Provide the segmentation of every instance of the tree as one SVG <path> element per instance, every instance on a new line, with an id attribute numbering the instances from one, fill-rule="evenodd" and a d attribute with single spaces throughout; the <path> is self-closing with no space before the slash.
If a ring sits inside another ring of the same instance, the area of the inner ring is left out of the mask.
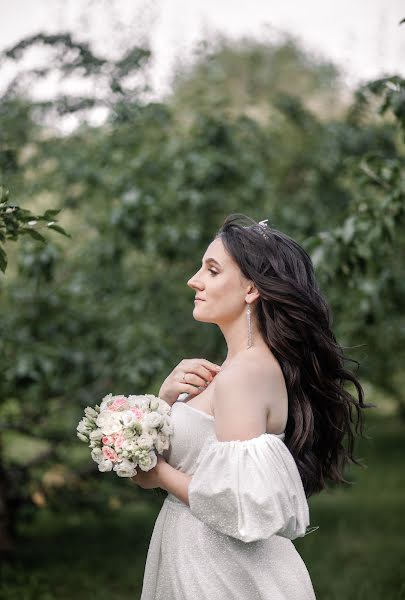
<path id="1" fill-rule="evenodd" d="M 108 506 L 108 498 L 132 500 L 135 492 L 99 476 L 89 461 L 87 450 L 76 442 L 75 431 L 83 406 L 94 404 L 107 393 L 156 393 L 168 371 L 185 355 L 204 355 L 217 362 L 224 347 L 219 332 L 208 326 L 193 327 L 192 306 L 193 293 L 185 285 L 224 217 L 231 212 L 246 212 L 259 221 L 268 215 L 270 223 L 308 245 L 331 300 L 345 343 L 364 339 L 367 321 L 353 322 L 352 305 L 344 302 L 348 287 L 347 278 L 338 276 L 350 251 L 350 217 L 358 214 L 359 195 L 364 193 L 357 166 L 368 152 L 382 148 L 390 160 L 402 160 L 394 126 L 357 116 L 354 108 L 337 116 L 316 113 L 317 82 L 332 76 L 312 62 L 300 81 L 316 83 L 296 88 L 286 85 L 282 56 L 294 72 L 305 66 L 304 52 L 270 49 L 265 55 L 279 57 L 268 101 L 270 119 L 255 107 L 255 94 L 240 95 L 249 101 L 235 105 L 232 92 L 233 67 L 228 78 L 225 67 L 214 104 L 202 99 L 210 96 L 212 81 L 202 75 L 195 85 L 202 95 L 201 103 L 188 104 L 182 94 L 182 83 L 166 101 L 154 102 L 145 97 L 144 75 L 150 52 L 138 47 L 130 48 L 117 60 L 109 60 L 67 35 L 39 35 L 22 41 L 5 54 L 16 61 L 26 49 L 44 43 L 54 55 L 43 68 L 16 78 L 0 102 L 0 130 L 7 131 L 7 158 L 4 162 L 7 182 L 21 200 L 28 198 L 33 208 L 51 202 L 62 211 L 66 226 L 75 233 L 73 239 L 42 245 L 37 239 L 23 239 L 16 257 L 17 272 L 7 279 L 1 299 L 1 338 L 0 417 L 4 426 L 5 466 L 10 483 L 8 492 L 26 511 L 46 504 L 57 509 L 77 502 L 82 509 Z M 88 96 L 64 96 L 48 101 L 33 101 L 25 88 L 54 69 L 63 75 L 78 74 L 94 84 Z M 75 115 L 79 126 L 64 135 L 51 125 L 66 114 Z M 98 126 L 89 125 L 88 116 L 95 107 L 105 109 L 105 122 Z M 16 439 L 34 450 L 23 461 L 11 451 Z M 371 255 L 362 258 L 368 265 L 384 258 L 375 252 L 373 236 L 365 238 Z M 261 102 L 266 96 L 263 61 L 259 56 L 251 65 L 260 64 Z M 384 323 L 376 316 L 372 336 L 380 335 Z M 382 369 L 370 369 L 370 374 L 383 385 Z M 360 289 L 366 280 L 358 270 L 352 270 Z M 8 116 L 22 114 L 26 126 L 19 130 L 20 119 Z M 375 365 L 382 365 L 386 357 L 375 356 Z M 383 271 L 376 262 L 374 280 Z M 207 69 L 196 66 L 197 79 Z M 253 72 L 245 80 L 257 81 Z M 351 302 L 362 303 L 354 294 Z M 344 222 L 344 233 L 337 234 Z"/>
<path id="2" fill-rule="evenodd" d="M 323 283 L 332 297 L 342 336 L 348 342 L 353 339 L 362 340 L 366 348 L 365 375 L 369 381 L 391 393 L 398 403 L 400 415 L 405 419 L 405 396 L 403 390 L 404 339 L 403 308 L 405 301 L 405 286 L 403 281 L 401 259 L 405 250 L 405 240 L 403 233 L 405 210 L 405 79 L 395 76 L 373 81 L 359 88 L 347 119 L 352 125 L 364 128 L 364 122 L 373 117 L 377 108 L 379 115 L 391 117 L 386 127 L 394 144 L 388 154 L 384 147 L 365 153 L 360 160 L 351 158 L 347 161 L 346 187 L 352 191 L 353 197 L 349 214 L 341 225 L 333 229 L 320 232 L 306 241 L 306 247 L 310 251 Z M 360 308 L 353 312 L 352 307 Z"/>
<path id="3" fill-rule="evenodd" d="M 7 239 L 15 241 L 22 235 L 29 235 L 35 239 L 45 243 L 46 239 L 34 228 L 41 221 L 47 222 L 46 227 L 70 237 L 55 221 L 48 221 L 61 211 L 57 210 L 48 210 L 42 215 L 35 215 L 30 211 L 9 203 L 9 192 L 0 186 L 0 268 L 4 273 L 7 266 L 7 255 L 3 245 Z M 8 554 L 12 547 L 12 537 L 15 525 L 13 521 L 13 503 L 15 499 L 11 493 L 12 485 L 3 460 L 3 446 L 0 428 L 0 555 Z M 3 402 L 8 400 L 3 398 Z"/>

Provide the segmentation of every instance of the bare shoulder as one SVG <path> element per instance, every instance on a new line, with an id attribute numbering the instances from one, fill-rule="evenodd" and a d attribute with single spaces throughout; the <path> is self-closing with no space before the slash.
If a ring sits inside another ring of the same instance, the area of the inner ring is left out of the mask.
<path id="1" fill-rule="evenodd" d="M 215 397 L 221 396 L 223 392 L 235 391 L 247 394 L 250 400 L 255 399 L 260 403 L 264 404 L 265 408 L 269 411 L 276 405 L 279 409 L 281 405 L 287 406 L 287 393 L 285 381 L 282 370 L 278 362 L 270 352 L 268 353 L 260 351 L 253 352 L 248 351 L 237 356 L 232 363 L 216 375 L 215 380 L 214 403 L 214 412 L 215 410 Z"/>
<path id="2" fill-rule="evenodd" d="M 246 381 L 252 384 L 252 376 L 256 377 L 258 383 L 273 383 L 280 382 L 284 383 L 284 378 L 281 367 L 273 355 L 269 352 L 258 351 L 254 352 L 250 350 L 241 353 L 225 368 L 217 374 L 215 380 L 229 381 L 231 379 L 237 377 L 240 382 Z"/>
<path id="3" fill-rule="evenodd" d="M 288 405 L 287 396 L 282 397 L 284 380 L 278 361 L 272 360 L 271 354 L 258 350 L 248 353 L 242 352 L 217 375 L 213 383 L 213 389 L 211 409 L 215 417 L 215 429 L 218 440 L 251 439 L 267 431 L 267 433 L 284 431 L 288 412 Z"/>
<path id="4" fill-rule="evenodd" d="M 220 386 L 226 383 L 231 383 L 232 381 L 236 381 L 241 384 L 252 384 L 252 377 L 263 379 L 265 376 L 265 363 L 256 359 L 259 357 L 248 356 L 247 354 L 242 356 L 238 356 L 228 365 L 217 374 L 215 378 L 215 382 L 221 382 Z"/>

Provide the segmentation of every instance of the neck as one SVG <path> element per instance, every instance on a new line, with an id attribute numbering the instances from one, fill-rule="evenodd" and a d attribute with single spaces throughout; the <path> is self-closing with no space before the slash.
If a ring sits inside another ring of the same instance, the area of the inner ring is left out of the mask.
<path id="1" fill-rule="evenodd" d="M 227 346 L 227 355 L 223 364 L 228 363 L 238 354 L 244 351 L 247 351 L 248 339 L 248 325 L 247 323 L 246 308 L 238 318 L 230 322 L 218 324 L 224 336 Z M 252 350 L 255 348 L 269 348 L 258 329 L 252 314 L 251 320 L 252 338 L 252 346 L 248 350 Z"/>

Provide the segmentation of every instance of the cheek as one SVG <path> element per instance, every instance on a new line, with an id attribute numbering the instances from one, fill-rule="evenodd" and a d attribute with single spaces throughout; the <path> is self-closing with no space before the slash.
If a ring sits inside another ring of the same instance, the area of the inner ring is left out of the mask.
<path id="1" fill-rule="evenodd" d="M 239 289 L 236 289 L 234 283 L 231 279 L 227 278 L 217 283 L 213 286 L 211 291 L 209 295 L 214 298 L 219 304 L 217 305 L 226 305 L 228 311 L 236 309 L 240 304 L 240 293 Z"/>

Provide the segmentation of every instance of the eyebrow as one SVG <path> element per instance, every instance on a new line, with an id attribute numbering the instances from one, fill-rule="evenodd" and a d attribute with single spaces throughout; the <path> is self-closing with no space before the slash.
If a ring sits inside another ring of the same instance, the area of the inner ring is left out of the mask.
<path id="1" fill-rule="evenodd" d="M 217 264 L 220 268 L 221 266 L 220 264 L 216 259 L 212 258 L 208 258 L 203 262 L 209 263 L 207 262 L 212 262 Z"/>

